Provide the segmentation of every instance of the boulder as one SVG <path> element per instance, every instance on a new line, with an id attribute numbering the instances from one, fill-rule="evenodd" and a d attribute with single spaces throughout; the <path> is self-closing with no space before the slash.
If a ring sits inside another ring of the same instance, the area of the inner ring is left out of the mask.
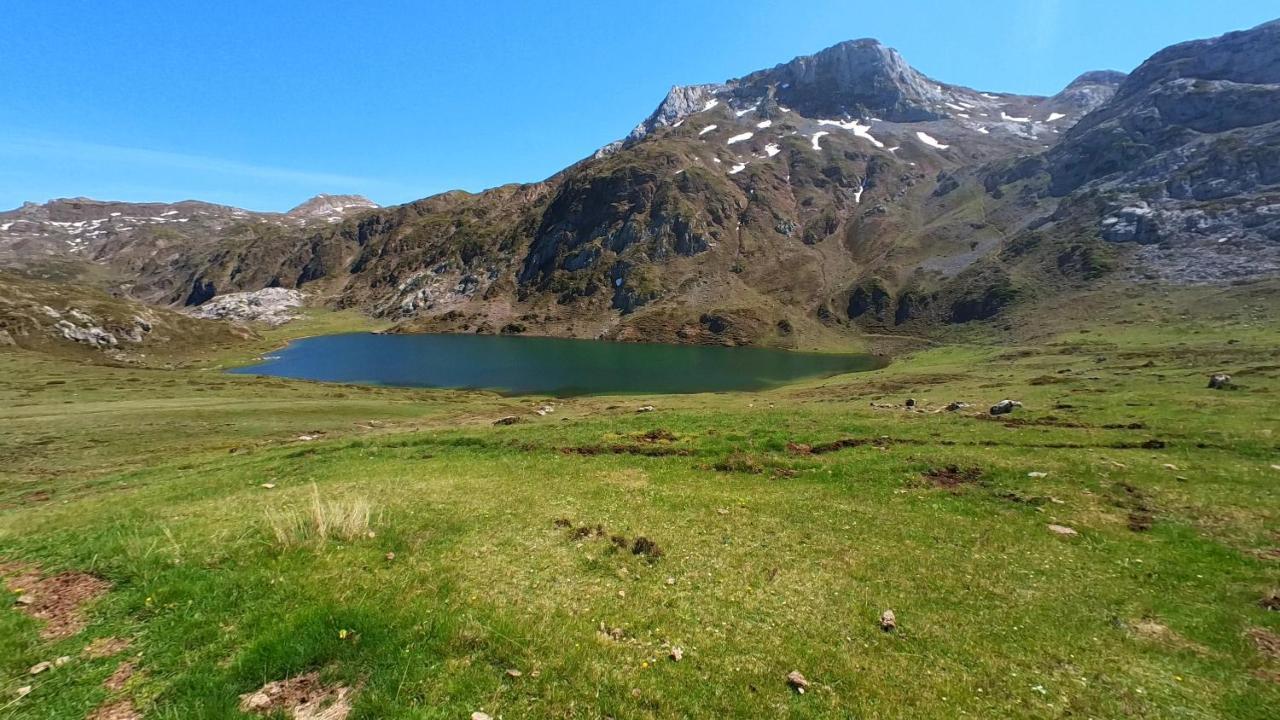
<path id="1" fill-rule="evenodd" d="M 1208 388 L 1220 390 L 1229 389 L 1232 385 L 1232 379 L 1230 375 L 1223 373 L 1215 373 L 1209 378 Z"/>
<path id="2" fill-rule="evenodd" d="M 880 617 L 880 626 L 883 631 L 888 632 L 894 631 L 897 627 L 895 613 L 891 610 L 885 610 Z"/>
<path id="3" fill-rule="evenodd" d="M 1012 413 L 1017 408 L 1022 407 L 1022 402 L 1006 399 L 1004 399 L 992 406 L 989 411 L 991 415 L 999 415 Z"/>

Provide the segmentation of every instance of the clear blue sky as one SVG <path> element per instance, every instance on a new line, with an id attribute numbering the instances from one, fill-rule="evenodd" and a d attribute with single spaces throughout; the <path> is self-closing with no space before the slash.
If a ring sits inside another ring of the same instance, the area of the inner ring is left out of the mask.
<path id="1" fill-rule="evenodd" d="M 318 192 L 359 192 L 382 204 L 400 203 L 453 188 L 478 190 L 507 182 L 540 180 L 625 133 L 652 110 L 672 84 L 719 81 L 819 50 L 846 38 L 875 37 L 900 50 L 912 65 L 940 80 L 990 90 L 1051 94 L 1084 70 L 1110 68 L 1128 71 L 1166 44 L 1247 28 L 1280 15 L 1276 0 L 971 0 L 952 2 L 807 0 L 803 2 L 550 0 L 471 2 L 222 0 L 207 2 L 4 0 L 0 10 L 0 208 L 72 195 L 136 201 L 197 198 L 262 210 L 283 210 Z"/>

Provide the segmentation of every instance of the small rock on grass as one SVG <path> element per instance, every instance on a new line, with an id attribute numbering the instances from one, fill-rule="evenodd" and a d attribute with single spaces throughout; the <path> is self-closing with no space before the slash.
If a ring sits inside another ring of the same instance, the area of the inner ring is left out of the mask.
<path id="1" fill-rule="evenodd" d="M 678 646 L 672 646 L 670 653 L 670 660 L 678 662 L 683 659 L 683 649 Z"/>
<path id="2" fill-rule="evenodd" d="M 1072 528 L 1066 526 L 1055 524 L 1050 524 L 1046 527 L 1053 533 L 1064 536 L 1074 536 L 1078 535 L 1078 532 Z"/>
<path id="3" fill-rule="evenodd" d="M 1232 379 L 1230 375 L 1223 373 L 1215 373 L 1209 378 L 1208 388 L 1213 389 L 1229 389 L 1232 385 Z"/>
<path id="4" fill-rule="evenodd" d="M 53 666 L 51 662 L 43 661 L 32 666 L 28 671 L 30 675 L 38 675 L 48 670 Z"/>
<path id="5" fill-rule="evenodd" d="M 809 681 L 798 671 L 791 671 L 786 678 L 789 685 L 798 693 L 803 694 L 810 685 Z"/>
<path id="6" fill-rule="evenodd" d="M 273 483 L 263 483 L 259 486 L 264 489 L 274 489 L 277 485 Z"/>
<path id="7" fill-rule="evenodd" d="M 1027 476 L 1031 478 L 1042 478 L 1047 477 L 1048 473 L 1040 471 L 1031 471 L 1033 472 L 1028 472 Z"/>
<path id="8" fill-rule="evenodd" d="M 488 714 L 480 711 L 476 711 L 470 715 L 471 720 L 492 720 L 492 717 Z"/>
<path id="9" fill-rule="evenodd" d="M 23 686 L 18 688 L 15 693 L 17 698 L 20 699 L 26 696 L 32 692 L 32 686 Z"/>
<path id="10" fill-rule="evenodd" d="M 523 673 L 519 670 L 514 668 L 510 668 L 505 671 L 505 674 L 509 677 L 514 678 L 518 678 L 522 677 Z"/>
<path id="11" fill-rule="evenodd" d="M 636 412 L 641 413 L 653 412 L 655 410 L 654 406 L 650 405 L 645 405 L 638 408 Z"/>
<path id="12" fill-rule="evenodd" d="M 1022 408 L 1022 402 L 1006 399 L 1004 399 L 989 408 L 989 414 L 994 415 L 998 415 L 1011 413 L 1017 408 Z"/>
<path id="13" fill-rule="evenodd" d="M 888 632 L 892 632 L 897 628 L 896 617 L 895 613 L 891 610 L 885 610 L 880 617 L 880 626 L 883 631 Z"/>

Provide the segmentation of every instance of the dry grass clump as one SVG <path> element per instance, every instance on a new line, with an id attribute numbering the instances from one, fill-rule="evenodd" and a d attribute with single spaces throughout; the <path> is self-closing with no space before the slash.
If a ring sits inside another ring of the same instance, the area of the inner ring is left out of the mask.
<path id="1" fill-rule="evenodd" d="M 319 547 L 332 540 L 349 541 L 374 536 L 371 526 L 372 511 L 370 502 L 363 498 L 347 498 L 328 501 L 322 500 L 318 488 L 313 484 L 312 502 L 307 506 L 277 512 L 267 511 L 267 520 L 269 529 L 276 545 L 282 548 L 290 548 L 311 545 Z"/>

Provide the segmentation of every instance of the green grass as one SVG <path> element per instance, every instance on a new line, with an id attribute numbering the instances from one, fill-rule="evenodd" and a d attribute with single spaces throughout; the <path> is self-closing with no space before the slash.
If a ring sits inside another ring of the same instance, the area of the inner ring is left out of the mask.
<path id="1" fill-rule="evenodd" d="M 546 398 L 337 386 L 221 375 L 222 351 L 176 370 L 105 368 L 17 352 L 0 356 L 0 559 L 96 573 L 113 582 L 82 634 L 59 641 L 40 641 L 37 623 L 17 612 L 0 613 L 0 717 L 77 719 L 114 695 L 100 686 L 120 659 L 86 660 L 78 652 L 94 637 L 132 637 L 139 672 L 123 690 L 149 718 L 237 718 L 237 696 L 267 682 L 315 669 L 334 682 L 358 685 L 353 718 L 564 717 L 1268 718 L 1280 702 L 1279 661 L 1261 656 L 1246 632 L 1280 625 L 1257 601 L 1280 584 L 1276 561 L 1259 555 L 1280 545 L 1279 364 L 1274 357 L 1280 327 L 1255 319 L 1251 305 L 1188 300 L 1204 312 L 1189 319 L 1162 312 L 1142 326 L 1112 320 L 1114 295 L 1081 299 L 1100 308 L 1090 326 L 1063 322 L 1001 345 L 979 338 L 922 351 L 879 371 L 807 382 L 768 392 L 645 398 L 562 399 L 545 419 L 530 414 Z M 985 406 L 1009 396 L 1027 405 L 1008 419 L 875 408 L 909 398 L 935 408 L 957 399 Z M 316 502 L 338 517 L 368 507 L 368 531 L 315 532 Z M 982 470 L 976 483 L 939 488 L 922 474 L 949 465 Z M 824 454 L 796 454 L 787 443 L 818 444 L 848 438 L 877 440 Z M 1208 371 L 1231 371 L 1241 390 L 1206 390 Z M 74 662 L 32 678 L 25 668 L 62 654 Z M 661 546 L 661 558 L 632 554 L 629 544 L 642 535 Z M 803 696 L 785 686 L 792 669 L 814 683 Z M 899 631 L 882 633 L 876 619 L 891 607 Z M 1065 539 L 1046 530 L 1049 522 L 1072 526 L 1080 535 Z M 1150 513 L 1150 530 L 1130 530 L 1132 512 Z M 600 524 L 607 537 L 575 537 L 574 528 Z M 526 418 L 510 428 L 490 424 L 507 413 Z M 35 689 L 7 706 L 21 684 Z"/>

